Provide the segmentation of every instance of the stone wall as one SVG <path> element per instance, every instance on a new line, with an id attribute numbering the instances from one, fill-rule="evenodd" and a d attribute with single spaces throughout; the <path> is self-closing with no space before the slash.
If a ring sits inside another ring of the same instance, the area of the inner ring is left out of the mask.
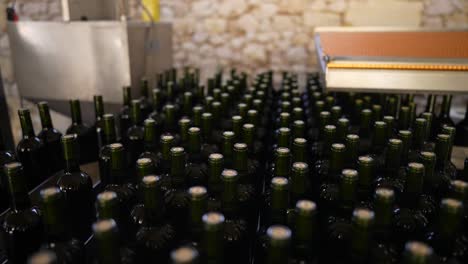
<path id="1" fill-rule="evenodd" d="M 189 65 L 201 67 L 211 73 L 217 66 L 234 67 L 250 72 L 260 71 L 269 68 L 277 70 L 287 69 L 302 72 L 315 68 L 316 62 L 313 35 L 315 26 L 411 26 L 438 27 L 455 27 L 468 25 L 468 0 L 161 0 L 161 20 L 173 22 L 174 28 L 173 40 L 175 53 L 174 57 L 176 66 Z M 4 79 L 5 89 L 9 99 L 9 110 L 13 119 L 14 127 L 18 128 L 16 110 L 21 105 L 13 76 L 8 39 L 5 30 L 6 19 L 4 9 L 10 1 L 0 0 L 0 65 Z M 16 9 L 21 20 L 60 20 L 61 16 L 60 0 L 16 0 Z M 130 0 L 130 19 L 140 19 L 141 9 L 138 4 L 138 0 Z M 56 122 L 56 126 L 63 131 L 68 122 L 64 116 L 55 115 L 53 120 L 65 120 Z M 34 118 L 36 127 L 38 127 L 37 118 Z M 19 133 L 14 133 L 18 140 Z"/>

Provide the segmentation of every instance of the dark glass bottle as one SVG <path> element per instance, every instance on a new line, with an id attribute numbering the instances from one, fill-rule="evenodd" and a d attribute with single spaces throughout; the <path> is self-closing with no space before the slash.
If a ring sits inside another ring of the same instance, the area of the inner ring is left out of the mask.
<path id="1" fill-rule="evenodd" d="M 451 105 L 453 96 L 451 95 L 444 95 L 440 113 L 438 117 L 436 118 L 435 123 L 436 132 L 439 134 L 444 126 L 448 126 L 455 127 L 455 122 L 451 119 L 450 114 Z"/>
<path id="2" fill-rule="evenodd" d="M 156 167 L 159 167 L 159 160 L 157 156 L 157 144 L 159 135 L 158 134 L 156 121 L 152 119 L 146 119 L 144 122 L 144 126 L 143 149 L 145 151 L 140 154 L 139 158 L 147 158 L 152 159 Z"/>
<path id="3" fill-rule="evenodd" d="M 383 248 L 387 244 L 392 243 L 392 237 L 396 234 L 392 234 L 393 215 L 395 208 L 395 194 L 392 189 L 384 188 L 376 188 L 374 195 L 373 207 L 375 214 L 375 224 L 374 228 L 375 232 L 375 236 L 377 243 L 381 243 Z"/>
<path id="4" fill-rule="evenodd" d="M 119 199 L 119 201 L 129 212 L 135 201 L 135 195 L 136 191 L 134 185 L 130 183 L 132 180 L 129 174 L 128 169 L 126 165 L 126 155 L 125 150 L 122 144 L 118 143 L 114 143 L 109 145 L 110 153 L 110 162 L 108 178 L 100 180 L 104 191 L 111 191 L 116 193 Z"/>
<path id="5" fill-rule="evenodd" d="M 103 191 L 97 195 L 96 200 L 96 218 L 99 220 L 112 219 L 116 222 L 117 226 L 121 232 L 122 237 L 126 240 L 133 241 L 135 231 L 133 226 L 128 215 L 130 215 L 130 210 L 121 203 L 122 199 L 113 191 Z"/>
<path id="6" fill-rule="evenodd" d="M 31 207 L 31 203 L 28 195 L 27 178 L 24 173 L 23 166 L 17 162 L 12 162 L 4 166 L 6 184 L 8 188 L 10 199 L 10 210 L 5 214 L 0 226 L 2 238 L 5 246 L 5 250 L 9 261 L 13 263 L 24 263 L 29 255 L 39 249 L 43 232 L 40 214 L 37 208 Z"/>
<path id="7" fill-rule="evenodd" d="M 174 147 L 170 150 L 171 156 L 170 162 L 171 164 L 169 174 L 166 176 L 169 182 L 169 188 L 164 195 L 165 205 L 168 213 L 168 217 L 175 226 L 177 230 L 183 230 L 183 228 L 186 224 L 186 214 L 189 201 L 189 198 L 186 191 L 187 181 L 186 156 L 184 148 L 180 147 Z"/>
<path id="8" fill-rule="evenodd" d="M 301 162 L 295 162 L 292 166 L 292 170 L 290 182 L 290 194 L 291 198 L 290 201 L 292 205 L 296 204 L 300 200 L 306 199 L 311 197 L 312 193 L 311 194 L 310 183 L 309 167 L 307 163 Z"/>
<path id="9" fill-rule="evenodd" d="M 234 156 L 234 152 L 235 136 L 234 132 L 230 131 L 226 131 L 224 132 L 223 133 L 223 138 L 222 143 L 220 148 L 222 153 L 224 157 L 224 163 L 226 168 L 233 168 Z"/>
<path id="10" fill-rule="evenodd" d="M 293 213 L 292 230 L 293 234 L 292 238 L 293 242 L 293 257 L 296 263 L 316 263 L 318 260 L 318 256 L 320 252 L 318 248 L 319 242 L 319 233 L 317 204 L 309 200 L 298 200 Z"/>
<path id="11" fill-rule="evenodd" d="M 3 139 L 1 131 L 0 132 L 0 211 L 4 211 L 8 206 L 8 192 L 4 174 L 4 165 L 5 165 L 14 161 L 15 161 L 15 157 L 13 153 L 7 150 L 6 150 Z"/>
<path id="12" fill-rule="evenodd" d="M 263 210 L 261 222 L 263 229 L 273 224 L 287 224 L 287 211 L 290 203 L 289 180 L 283 177 L 274 177 L 270 183 L 269 190 L 266 194 L 265 200 L 265 204 Z"/>
<path id="13" fill-rule="evenodd" d="M 122 92 L 123 90 L 123 105 L 120 111 L 119 117 L 120 137 L 125 138 L 127 134 L 127 132 L 131 124 L 130 119 L 131 119 L 131 115 L 130 113 L 132 97 L 131 92 L 131 87 L 127 86 L 124 86 Z"/>
<path id="14" fill-rule="evenodd" d="M 67 213 L 71 219 L 72 235 L 82 241 L 85 241 L 91 233 L 91 224 L 94 219 L 94 203 L 93 184 L 90 176 L 84 172 L 81 171 L 79 165 L 79 154 L 78 138 L 75 133 L 69 135 L 64 135 L 61 140 L 62 144 L 63 157 L 65 161 L 65 169 L 57 174 L 58 179 L 57 184 L 61 191 L 65 194 Z"/>
<path id="15" fill-rule="evenodd" d="M 136 259 L 136 254 L 130 249 L 122 245 L 123 244 L 120 235 L 119 230 L 116 223 L 113 219 L 107 219 L 105 220 L 100 220 L 93 224 L 92 228 L 94 233 L 93 240 L 94 238 L 94 254 L 92 254 L 94 257 L 91 263 L 102 264 L 126 264 L 135 263 Z"/>
<path id="16" fill-rule="evenodd" d="M 410 125 L 412 121 L 411 119 L 411 115 L 410 108 L 407 106 L 402 106 L 400 109 L 399 113 L 398 122 L 398 126 L 400 130 L 405 130 L 409 129 Z"/>
<path id="17" fill-rule="evenodd" d="M 413 145 L 412 149 L 416 152 L 423 150 L 425 146 L 427 139 L 427 120 L 423 118 L 416 118 L 414 123 L 412 133 L 413 131 L 413 136 L 414 140 L 413 141 Z M 414 157 L 409 159 L 414 161 Z"/>
<path id="18" fill-rule="evenodd" d="M 367 209 L 354 209 L 352 216 L 352 232 L 349 250 L 349 259 L 351 263 L 365 263 L 370 262 L 371 247 L 373 246 L 373 231 L 375 215 L 374 212 Z"/>
<path id="19" fill-rule="evenodd" d="M 450 135 L 444 134 L 438 134 L 436 137 L 435 151 L 437 159 L 436 165 L 436 169 L 439 173 L 448 175 L 446 176 L 452 179 L 455 179 L 457 174 L 456 168 L 453 164 L 450 159 L 451 155 L 450 151 L 451 147 L 451 139 Z"/>
<path id="20" fill-rule="evenodd" d="M 163 122 L 162 121 L 160 117 L 160 112 L 162 108 L 163 100 L 164 100 L 162 91 L 158 88 L 156 88 L 152 90 L 152 107 L 153 111 L 149 114 L 148 118 L 150 118 L 154 120 L 159 124 Z"/>
<path id="21" fill-rule="evenodd" d="M 421 242 L 415 241 L 410 241 L 405 244 L 404 249 L 402 256 L 402 263 L 407 264 L 428 264 L 436 262 L 436 258 L 432 248 L 426 244 Z"/>
<path id="22" fill-rule="evenodd" d="M 95 130 L 86 124 L 82 122 L 80 101 L 75 99 L 76 100 L 70 100 L 70 107 L 71 111 L 72 123 L 66 130 L 66 134 L 77 134 L 79 143 L 81 155 L 80 158 L 80 164 L 90 163 L 96 161 L 98 157 L 98 148 L 97 135 Z"/>
<path id="23" fill-rule="evenodd" d="M 100 95 L 94 95 L 93 97 L 95 116 L 95 122 L 93 126 L 94 129 L 96 129 L 97 139 L 98 145 L 98 149 L 101 149 L 103 145 L 103 122 L 104 108 L 103 97 Z"/>
<path id="24" fill-rule="evenodd" d="M 28 109 L 20 109 L 18 112 L 22 129 L 23 137 L 17 146 L 16 151 L 18 160 L 23 165 L 25 177 L 27 178 L 26 184 L 30 190 L 46 179 L 49 174 L 49 171 L 47 167 L 46 159 L 48 155 L 42 141 L 35 136 L 34 130 L 31 119 L 30 112 Z"/>
<path id="25" fill-rule="evenodd" d="M 398 131 L 398 137 L 402 142 L 401 160 L 402 164 L 407 164 L 409 161 L 409 157 L 413 157 L 414 155 L 412 152 L 411 148 L 413 137 L 413 133 L 409 130 L 402 130 Z"/>
<path id="26" fill-rule="evenodd" d="M 116 132 L 115 119 L 113 114 L 103 114 L 103 129 L 102 133 L 103 137 L 102 136 L 103 142 L 102 140 L 103 145 L 100 150 L 99 155 L 99 160 L 98 158 L 100 177 L 101 181 L 105 181 L 109 176 L 110 149 L 109 146 L 110 144 L 118 142 Z"/>
<path id="27" fill-rule="evenodd" d="M 163 132 L 168 133 L 175 133 L 177 132 L 178 108 L 173 104 L 166 104 L 163 109 L 163 117 L 162 115 L 163 123 Z"/>
<path id="28" fill-rule="evenodd" d="M 189 128 L 192 127 L 192 122 L 189 118 L 185 117 L 182 117 L 178 122 L 179 127 L 180 145 L 185 148 L 187 148 L 189 144 L 189 135 L 188 137 Z"/>
<path id="29" fill-rule="evenodd" d="M 263 252 L 263 256 L 258 259 L 260 259 L 259 263 L 270 264 L 285 264 L 290 263 L 290 250 L 292 242 L 292 234 L 291 230 L 286 226 L 282 225 L 272 225 L 267 229 L 266 234 L 266 242 L 264 246 Z"/>
<path id="30" fill-rule="evenodd" d="M 129 161 L 131 165 L 135 163 L 139 156 L 143 151 L 144 128 L 140 126 L 141 120 L 142 122 L 141 104 L 139 100 L 131 100 L 131 125 L 128 130 L 125 138 L 124 142 L 128 150 Z"/>
<path id="31" fill-rule="evenodd" d="M 309 157 L 308 147 L 308 143 L 307 139 L 298 137 L 300 138 L 294 138 L 292 145 L 292 156 L 293 162 L 303 162 L 308 163 L 310 159 Z"/>
<path id="32" fill-rule="evenodd" d="M 468 137 L 465 135 L 468 135 L 468 102 L 466 103 L 465 118 L 456 125 L 456 135 L 455 144 L 461 146 L 468 146 Z"/>
<path id="33" fill-rule="evenodd" d="M 346 145 L 339 143 L 333 143 L 331 147 L 330 159 L 318 160 L 315 164 L 315 172 L 317 176 L 314 175 L 315 182 L 311 185 L 316 186 L 325 181 L 332 182 L 337 182 L 340 176 L 341 172 L 345 165 L 346 153 Z"/>
<path id="34" fill-rule="evenodd" d="M 401 197 L 401 193 L 403 192 L 403 181 L 402 176 L 404 172 L 403 168 L 399 166 L 401 166 L 402 141 L 399 139 L 392 138 L 388 140 L 388 141 L 384 157 L 381 158 L 381 169 L 379 173 L 380 174 L 376 181 L 376 187 L 384 187 L 392 189 L 396 193 L 397 197 Z"/>
<path id="35" fill-rule="evenodd" d="M 345 118 L 339 118 L 336 124 L 336 129 L 337 127 L 336 134 L 336 141 L 340 143 L 344 143 L 345 141 L 346 135 L 348 135 L 350 130 L 350 123 L 349 119 Z"/>
<path id="36" fill-rule="evenodd" d="M 358 196 L 361 201 L 369 201 L 371 198 L 375 174 L 377 167 L 376 161 L 373 156 L 369 155 L 364 156 L 360 156 L 357 161 L 357 169 L 359 174 L 358 189 Z"/>
<path id="37" fill-rule="evenodd" d="M 47 102 L 38 102 L 38 108 L 40 116 L 42 128 L 38 135 L 38 138 L 41 139 L 47 152 L 47 165 L 49 168 L 50 173 L 54 173 L 62 169 L 62 159 L 60 153 L 61 150 L 60 139 L 62 135 L 59 131 L 54 128 L 50 114 L 49 107 Z"/>
<path id="38" fill-rule="evenodd" d="M 161 182 L 160 177 L 152 175 L 143 177 L 140 183 L 139 190 L 143 199 L 143 204 L 136 205 L 132 212 L 133 221 L 140 226 L 136 233 L 136 241 L 137 253 L 140 264 L 150 259 L 158 259 L 159 261 L 166 262 L 169 260 L 169 250 L 174 246 L 176 238 L 176 230 L 171 224 L 167 223 L 166 216 L 166 212 L 163 198 L 164 194 L 161 188 Z"/>
<path id="39" fill-rule="evenodd" d="M 387 137 L 387 123 L 386 123 L 382 121 L 376 121 L 374 124 L 373 134 L 372 135 L 372 139 L 371 152 L 374 154 L 378 155 L 382 153 L 388 140 Z"/>
<path id="40" fill-rule="evenodd" d="M 225 247 L 224 238 L 225 220 L 224 216 L 220 213 L 214 212 L 210 212 L 203 215 L 202 219 L 203 223 L 203 234 L 201 248 L 203 263 L 212 264 L 222 263 L 225 259 L 224 249 Z"/>
<path id="41" fill-rule="evenodd" d="M 29 258 L 27 263 L 30 264 L 57 264 L 59 263 L 56 255 L 53 251 L 43 249 L 33 255 Z"/>
<path id="42" fill-rule="evenodd" d="M 200 256 L 198 250 L 192 247 L 188 246 L 183 246 L 172 251 L 171 254 L 171 264 L 196 264 L 200 263 Z"/>
<path id="43" fill-rule="evenodd" d="M 160 167 L 156 168 L 158 173 L 161 174 L 168 174 L 169 172 L 171 161 L 170 162 L 171 156 L 171 148 L 175 146 L 175 139 L 172 135 L 168 134 L 164 134 L 166 135 L 161 135 L 160 140 L 160 150 L 157 154 L 157 155 L 159 162 L 159 166 Z"/>
<path id="44" fill-rule="evenodd" d="M 203 225 L 202 216 L 206 213 L 208 206 L 208 192 L 206 188 L 201 186 L 193 186 L 188 189 L 188 196 L 190 200 L 188 207 L 188 219 L 186 228 L 183 237 L 196 244 L 197 245 L 200 243 L 203 229 Z"/>
<path id="45" fill-rule="evenodd" d="M 467 239 L 460 234 L 462 233 L 464 208 L 462 201 L 449 198 L 441 199 L 438 220 L 435 224 L 434 222 L 433 230 L 427 234 L 427 241 L 434 249 L 440 258 L 442 263 L 446 263 L 458 259 L 462 264 L 462 260 L 466 255 L 467 243 Z"/>
<path id="46" fill-rule="evenodd" d="M 292 158 L 291 152 L 288 148 L 280 147 L 275 150 L 274 155 L 274 163 L 270 166 L 268 174 L 265 180 L 269 181 L 274 177 L 280 177 L 289 178 L 291 170 Z"/>
<path id="47" fill-rule="evenodd" d="M 151 112 L 151 104 L 149 100 L 148 101 L 149 87 L 149 82 L 146 78 L 142 78 L 140 84 L 140 99 L 139 97 L 140 102 L 141 112 L 144 117 L 148 116 Z"/>
<path id="48" fill-rule="evenodd" d="M 56 254 L 57 258 L 60 263 L 83 263 L 84 259 L 84 252 L 83 243 L 77 239 L 72 237 L 71 232 L 69 215 L 66 214 L 66 202 L 64 194 L 57 187 L 49 187 L 51 188 L 44 189 L 40 192 L 41 198 L 41 211 L 45 234 L 45 247 L 51 250 Z"/>

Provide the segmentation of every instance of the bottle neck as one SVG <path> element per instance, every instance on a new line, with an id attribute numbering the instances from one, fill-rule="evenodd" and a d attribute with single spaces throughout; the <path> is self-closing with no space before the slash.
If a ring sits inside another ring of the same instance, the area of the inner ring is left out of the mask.
<path id="1" fill-rule="evenodd" d="M 449 154 L 450 148 L 450 143 L 449 145 L 450 137 L 450 136 L 445 134 L 441 134 L 439 135 L 438 135 L 436 140 L 435 151 L 437 159 L 437 163 L 439 167 L 446 167 L 449 162 L 450 152 Z"/>
<path id="2" fill-rule="evenodd" d="M 421 150 L 423 147 L 427 138 L 426 132 L 427 130 L 427 123 L 426 119 L 418 118 L 415 122 L 413 130 L 414 136 L 413 144 L 413 148 L 416 150 Z"/>
<path id="3" fill-rule="evenodd" d="M 114 116 L 109 114 L 110 115 L 104 115 L 103 120 L 103 129 L 104 141 L 104 145 L 108 145 L 116 142 L 117 141 L 115 125 L 115 121 Z"/>
<path id="4" fill-rule="evenodd" d="M 289 182 L 286 178 L 276 177 L 272 179 L 270 208 L 271 212 L 271 224 L 284 224 L 286 219 L 285 220 L 287 210 L 289 205 L 289 195 L 288 186 Z"/>
<path id="5" fill-rule="evenodd" d="M 386 159 L 386 169 L 389 171 L 393 172 L 398 171 L 399 167 L 400 169 L 402 150 L 401 142 L 400 144 L 396 145 L 388 144 L 387 148 Z M 393 175 L 393 174 L 389 172 L 388 176 L 392 177 L 396 177 L 398 175 Z"/>
<path id="6" fill-rule="evenodd" d="M 95 117 L 96 121 L 101 120 L 104 114 L 104 107 L 103 100 L 102 96 L 98 95 L 99 96 L 94 96 L 94 103 Z"/>
<path id="7" fill-rule="evenodd" d="M 207 193 L 205 188 L 197 186 L 198 187 L 193 187 L 189 189 L 190 202 L 189 205 L 189 225 L 192 233 L 198 233 L 203 229 L 203 225 L 202 216 L 206 213 L 207 209 L 207 202 L 208 198 Z"/>
<path id="8" fill-rule="evenodd" d="M 68 221 L 64 213 L 66 207 L 64 197 L 59 193 L 52 197 L 43 198 L 43 201 L 41 209 L 43 221 L 44 226 L 47 238 L 50 242 L 65 241 L 70 238 L 69 229 L 67 225 Z M 55 191 L 61 192 L 59 190 L 54 188 L 46 189 L 41 193 Z"/>
<path id="9" fill-rule="evenodd" d="M 47 103 L 43 102 L 42 102 L 38 104 L 39 111 L 41 123 L 43 129 L 53 129 L 53 126 L 49 108 Z"/>
<path id="10" fill-rule="evenodd" d="M 120 254 L 116 254 L 116 252 L 120 252 L 120 246 L 119 235 L 116 227 L 112 230 L 107 230 L 104 232 L 97 234 L 96 235 L 96 231 L 94 236 L 97 242 L 97 251 L 98 249 L 97 255 L 98 263 L 103 264 L 114 264 L 112 263 L 120 264 L 122 263 L 121 259 Z M 106 221 L 113 221 L 111 220 L 103 220 Z"/>
<path id="11" fill-rule="evenodd" d="M 190 154 L 201 154 L 202 142 L 201 136 L 198 129 L 197 132 L 189 130 L 189 142 L 188 149 Z"/>
<path id="12" fill-rule="evenodd" d="M 230 137 L 231 136 L 224 136 L 223 138 L 222 149 L 222 153 L 225 159 L 229 162 L 231 162 L 234 154 L 233 150 L 234 144 L 234 136 Z"/>
<path id="13" fill-rule="evenodd" d="M 151 222 L 151 223 L 155 224 L 159 223 L 162 219 L 164 211 L 163 195 L 160 184 L 158 183 L 154 186 L 143 186 L 143 202 L 145 209 L 145 214 Z M 150 177 L 157 177 L 155 176 L 147 176 Z M 145 185 L 145 183 L 142 184 Z"/>
<path id="14" fill-rule="evenodd" d="M 17 112 L 19 112 L 19 115 L 21 127 L 22 128 L 23 138 L 30 138 L 35 137 L 35 134 L 29 110 L 25 109 L 21 109 Z"/>
<path id="15" fill-rule="evenodd" d="M 104 182 L 104 184 L 123 184 L 124 182 L 126 172 L 125 171 L 125 163 L 126 165 L 125 155 L 123 147 L 119 147 L 118 149 L 113 149 L 112 150 L 113 146 L 111 146 L 110 168 L 108 183 Z"/>
<path id="16" fill-rule="evenodd" d="M 290 153 L 278 154 L 277 152 L 275 162 L 275 176 L 283 177 L 288 178 L 290 174 L 291 162 L 292 162 Z"/>
<path id="17" fill-rule="evenodd" d="M 185 157 L 186 159 L 185 153 L 181 153 L 183 154 L 173 155 L 171 158 L 171 179 L 173 183 L 177 185 L 181 184 L 185 181 L 184 176 L 185 178 L 185 170 L 186 166 Z"/>
<path id="18" fill-rule="evenodd" d="M 75 124 L 79 125 L 82 124 L 81 109 L 79 100 L 71 100 L 70 103 L 71 113 L 72 123 Z"/>
<path id="19" fill-rule="evenodd" d="M 394 201 L 394 194 L 393 190 L 389 189 L 377 189 L 374 201 L 375 205 L 375 221 L 376 227 L 380 230 L 387 230 L 391 225 L 393 221 Z"/>
<path id="20" fill-rule="evenodd" d="M 78 140 L 76 135 L 66 135 L 62 137 L 62 143 L 63 155 L 65 163 L 65 172 L 71 173 L 76 172 L 80 172 L 80 168 L 79 165 L 80 165 Z"/>
<path id="21" fill-rule="evenodd" d="M 294 162 L 306 162 L 307 158 L 307 140 L 303 138 L 296 138 L 293 143 L 292 149 L 293 159 Z"/>
<path id="22" fill-rule="evenodd" d="M 31 203 L 28 195 L 27 180 L 24 174 L 23 167 L 20 163 L 15 162 L 11 163 L 5 165 L 4 167 L 10 199 L 10 209 L 14 211 L 22 210 L 30 207 Z"/>
<path id="23" fill-rule="evenodd" d="M 131 88 L 129 87 L 124 87 L 123 90 L 123 105 L 129 107 L 131 106 L 131 102 L 132 98 L 131 93 Z"/>
<path id="24" fill-rule="evenodd" d="M 429 95 L 428 100 L 427 98 L 427 103 L 425 112 L 434 113 L 435 111 L 436 98 L 438 98 L 434 95 Z"/>
<path id="25" fill-rule="evenodd" d="M 154 151 L 156 147 L 157 132 L 155 131 L 157 130 L 155 121 L 151 119 L 147 119 L 146 121 L 145 119 L 144 130 L 144 147 L 146 151 Z"/>
<path id="26" fill-rule="evenodd" d="M 441 109 L 440 116 L 442 118 L 449 118 L 451 105 L 452 99 L 452 95 L 446 95 L 443 97 L 443 101 Z"/>

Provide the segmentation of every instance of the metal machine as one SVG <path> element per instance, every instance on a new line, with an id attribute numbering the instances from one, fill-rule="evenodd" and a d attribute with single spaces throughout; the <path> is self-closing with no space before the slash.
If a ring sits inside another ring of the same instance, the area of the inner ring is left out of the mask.
<path id="1" fill-rule="evenodd" d="M 127 21 L 124 14 L 121 20 L 109 20 L 45 22 L 22 21 L 9 23 L 7 28 L 12 54 L 12 58 L 15 76 L 22 97 L 35 102 L 46 99 L 54 110 L 67 114 L 69 109 L 68 102 L 70 98 L 80 99 L 85 108 L 92 103 L 93 95 L 100 94 L 104 97 L 108 111 L 115 111 L 122 100 L 122 95 L 121 91 L 123 86 L 131 85 L 135 94 L 141 77 L 146 77 L 151 80 L 156 73 L 171 68 L 173 64 L 172 52 L 172 25 L 168 23 L 151 23 Z M 74 19 L 90 12 L 74 11 L 64 6 L 64 20 L 70 19 L 70 14 Z M 93 113 L 83 112 L 83 119 L 90 121 L 93 117 Z M 105 19 L 113 17 L 101 13 L 87 18 L 101 17 Z M 85 10 L 94 10 L 91 5 Z M 90 4 L 88 0 L 82 4 Z M 71 0 L 66 2 L 75 3 Z"/>

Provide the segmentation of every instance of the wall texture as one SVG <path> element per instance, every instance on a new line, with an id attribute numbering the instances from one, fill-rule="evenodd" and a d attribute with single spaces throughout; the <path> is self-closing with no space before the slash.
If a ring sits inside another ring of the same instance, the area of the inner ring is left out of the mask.
<path id="1" fill-rule="evenodd" d="M 174 56 L 176 66 L 188 65 L 199 66 L 211 72 L 218 66 L 236 67 L 249 72 L 259 71 L 270 68 L 277 70 L 287 69 L 302 72 L 315 68 L 316 58 L 312 37 L 316 26 L 400 26 L 453 27 L 468 25 L 468 0 L 161 0 L 161 20 L 173 22 L 174 28 Z M 6 93 L 10 95 L 10 112 L 12 117 L 16 119 L 16 110 L 20 104 L 11 66 L 8 38 L 5 32 L 5 6 L 12 1 L 0 0 L 0 66 L 3 74 Z M 61 16 L 60 0 L 16 0 L 17 12 L 22 20 L 60 20 Z M 140 19 L 141 9 L 138 4 L 138 0 L 130 0 L 130 19 Z M 57 119 L 64 117 L 53 117 Z"/>

